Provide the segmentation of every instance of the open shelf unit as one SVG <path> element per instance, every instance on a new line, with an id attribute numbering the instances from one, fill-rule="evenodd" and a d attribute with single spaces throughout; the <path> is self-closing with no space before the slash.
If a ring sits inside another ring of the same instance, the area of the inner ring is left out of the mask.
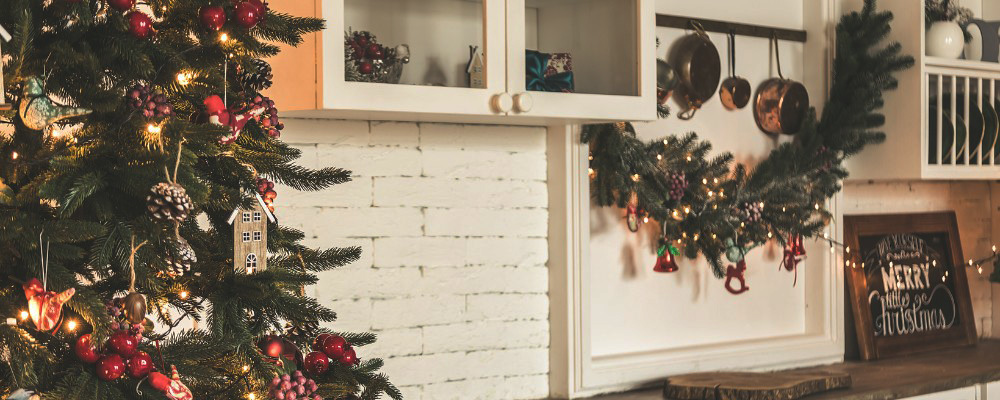
<path id="1" fill-rule="evenodd" d="M 925 55 L 924 3 L 919 0 L 899 0 L 879 3 L 879 7 L 893 12 L 892 32 L 889 39 L 900 42 L 904 53 L 915 57 L 915 66 L 898 75 L 899 87 L 885 94 L 885 105 L 882 111 L 887 119 L 883 130 L 887 136 L 885 143 L 868 147 L 860 154 L 847 161 L 851 180 L 975 180 L 1000 178 L 1000 151 L 996 112 L 1000 92 L 1000 63 L 938 58 Z M 862 1 L 850 0 L 843 3 L 841 11 L 845 13 L 860 9 Z"/>

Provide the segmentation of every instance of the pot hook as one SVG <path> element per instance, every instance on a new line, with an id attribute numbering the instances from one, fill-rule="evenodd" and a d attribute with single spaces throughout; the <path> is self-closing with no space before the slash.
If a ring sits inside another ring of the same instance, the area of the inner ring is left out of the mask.
<path id="1" fill-rule="evenodd" d="M 772 31 L 771 39 L 770 41 L 773 45 L 777 70 L 779 78 L 783 80 L 785 79 L 782 73 L 780 60 L 780 56 L 777 35 L 777 31 Z"/>

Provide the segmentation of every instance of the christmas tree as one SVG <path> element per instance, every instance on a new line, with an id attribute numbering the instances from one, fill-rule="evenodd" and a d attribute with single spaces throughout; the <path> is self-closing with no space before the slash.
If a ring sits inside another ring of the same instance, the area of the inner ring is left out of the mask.
<path id="1" fill-rule="evenodd" d="M 51 399 L 332 399 L 402 397 L 379 371 L 382 360 L 358 358 L 374 335 L 334 332 L 320 325 L 335 319 L 336 314 L 305 295 L 303 287 L 317 282 L 316 273 L 345 265 L 359 257 L 360 248 L 310 249 L 301 244 L 302 232 L 280 226 L 273 181 L 298 190 L 317 190 L 348 181 L 351 172 L 339 169 L 312 170 L 294 164 L 300 153 L 277 139 L 282 128 L 275 104 L 259 92 L 272 84 L 267 58 L 279 52 L 278 44 L 297 45 L 303 34 L 323 29 L 323 21 L 273 12 L 264 0 L 150 0 L 138 6 L 134 0 L 4 0 L 0 15 L 0 50 L 3 57 L 4 109 L 0 114 L 0 317 L 0 385 L 0 397 L 27 398 L 33 393 Z"/>

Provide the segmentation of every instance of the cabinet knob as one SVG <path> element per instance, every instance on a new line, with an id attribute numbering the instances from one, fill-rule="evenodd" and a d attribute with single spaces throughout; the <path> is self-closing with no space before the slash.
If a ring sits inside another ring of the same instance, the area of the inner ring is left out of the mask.
<path id="1" fill-rule="evenodd" d="M 505 92 L 493 96 L 491 100 L 491 105 L 495 113 L 506 113 L 510 111 L 513 107 L 514 101 L 510 94 Z"/>
<path id="2" fill-rule="evenodd" d="M 518 94 L 513 97 L 514 110 L 521 113 L 525 113 L 530 111 L 533 106 L 533 97 L 528 93 L 524 92 Z"/>

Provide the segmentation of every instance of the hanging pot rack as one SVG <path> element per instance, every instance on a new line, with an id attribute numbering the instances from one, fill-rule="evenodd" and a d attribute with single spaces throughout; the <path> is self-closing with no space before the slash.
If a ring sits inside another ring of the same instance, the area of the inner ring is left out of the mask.
<path id="1" fill-rule="evenodd" d="M 799 42 L 804 43 L 807 39 L 807 32 L 802 30 L 794 30 L 782 28 L 748 24 L 726 21 L 706 19 L 666 14 L 656 14 L 656 26 L 663 27 L 683 29 L 689 29 L 696 23 L 701 25 L 705 31 L 728 34 L 732 33 L 738 35 L 771 39 L 772 36 L 780 40 Z"/>

